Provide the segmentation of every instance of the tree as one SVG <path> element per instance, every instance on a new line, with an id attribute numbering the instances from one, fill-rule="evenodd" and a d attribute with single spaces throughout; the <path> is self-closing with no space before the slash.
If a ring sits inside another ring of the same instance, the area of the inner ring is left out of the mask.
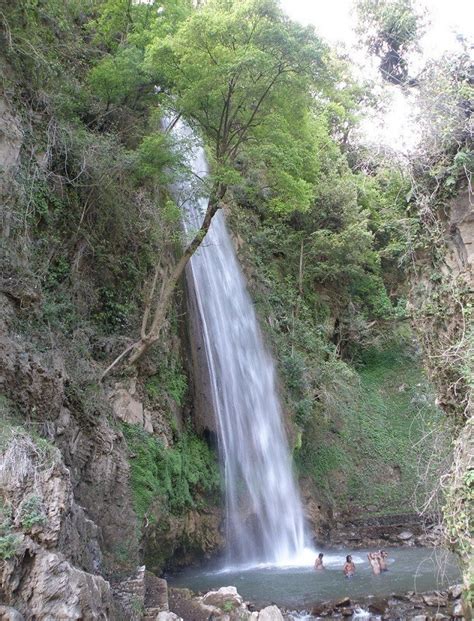
<path id="1" fill-rule="evenodd" d="M 259 133 L 269 118 L 278 121 L 277 110 L 285 105 L 289 92 L 296 106 L 308 109 L 315 85 L 322 86 L 327 80 L 324 61 L 325 49 L 311 28 L 304 28 L 288 20 L 279 9 L 276 0 L 212 0 L 191 15 L 174 34 L 152 41 L 146 51 L 146 65 L 151 74 L 153 70 L 164 91 L 171 94 L 171 103 L 204 137 L 211 149 L 212 182 L 207 209 L 201 226 L 161 285 L 152 318 L 149 322 L 157 281 L 155 276 L 144 314 L 140 339 L 118 357 L 105 373 L 127 354 L 131 363 L 136 362 L 158 338 L 175 288 L 189 260 L 202 242 L 231 182 L 235 181 L 236 161 L 245 148 L 259 139 Z M 298 187 L 302 203 L 308 204 L 308 193 L 304 187 Z M 291 122 L 296 125 L 300 120 L 294 117 Z M 283 122 L 290 122 L 287 114 Z"/>
<path id="2" fill-rule="evenodd" d="M 423 15 L 416 12 L 412 0 L 359 0 L 358 4 L 359 24 L 359 32 L 369 52 L 379 57 L 380 61 L 379 67 L 383 78 L 389 82 L 397 85 L 410 83 L 408 76 L 408 67 L 406 55 L 416 48 L 417 42 L 422 32 L 423 20 Z"/>

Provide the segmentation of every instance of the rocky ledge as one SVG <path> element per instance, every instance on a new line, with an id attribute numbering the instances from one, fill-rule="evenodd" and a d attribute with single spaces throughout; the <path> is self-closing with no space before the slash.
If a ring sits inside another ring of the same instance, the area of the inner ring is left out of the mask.
<path id="1" fill-rule="evenodd" d="M 442 531 L 439 525 L 439 517 L 430 515 L 421 519 L 419 515 L 414 513 L 406 513 L 397 515 L 375 516 L 360 519 L 354 519 L 344 522 L 336 522 L 330 531 L 328 537 L 332 545 L 340 545 L 353 548 L 403 546 L 433 546 L 439 543 L 442 536 Z"/>
<path id="2" fill-rule="evenodd" d="M 322 619 L 326 620 L 335 619 L 360 619 L 388 621 L 394 620 L 429 621 L 454 619 L 461 620 L 469 618 L 464 616 L 461 597 L 462 591 L 462 585 L 455 585 L 444 591 L 434 591 L 423 593 L 408 592 L 402 595 L 392 595 L 388 597 L 380 597 L 372 596 L 356 600 L 347 597 L 336 601 L 328 601 L 314 604 L 305 616 L 289 613 L 289 619 L 294 620 L 301 618 L 306 621 Z"/>

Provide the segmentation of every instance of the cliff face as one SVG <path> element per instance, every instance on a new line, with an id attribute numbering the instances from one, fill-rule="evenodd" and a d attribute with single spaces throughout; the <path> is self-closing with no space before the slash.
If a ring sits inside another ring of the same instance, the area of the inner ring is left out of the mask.
<path id="1" fill-rule="evenodd" d="M 472 447 L 474 443 L 473 410 L 472 393 L 474 337 L 473 304 L 474 282 L 474 204 L 470 187 L 462 186 L 454 197 L 449 198 L 439 205 L 432 205 L 429 218 L 422 220 L 421 234 L 428 249 L 418 254 L 413 281 L 411 300 L 416 330 L 423 348 L 426 367 L 436 387 L 440 405 L 454 425 L 454 460 L 445 468 L 442 486 L 444 494 L 442 508 L 445 538 L 451 548 L 459 554 L 463 562 L 466 593 L 466 616 L 472 615 L 473 553 L 472 526 L 472 512 L 468 509 L 472 501 L 472 490 L 471 473 L 474 466 Z"/>
<path id="2" fill-rule="evenodd" d="M 418 253 L 411 294 L 412 309 L 416 318 L 422 321 L 415 324 L 423 346 L 429 372 L 437 387 L 439 403 L 443 409 L 461 419 L 473 416 L 468 387 L 470 370 L 464 366 L 469 360 L 469 352 L 472 348 L 472 317 L 471 304 L 474 285 L 474 209 L 472 195 L 467 187 L 460 190 L 456 197 L 447 200 L 442 208 L 433 207 L 431 214 L 423 224 L 422 231 L 430 243 L 425 251 Z"/>
<path id="3" fill-rule="evenodd" d="M 454 275 L 461 275 L 467 282 L 472 284 L 474 281 L 474 210 L 473 197 L 470 188 L 466 187 L 460 191 L 458 195 L 449 202 L 447 212 L 444 223 L 447 234 L 447 245 L 446 262 L 453 272 Z"/>
<path id="4" fill-rule="evenodd" d="M 102 619 L 110 618 L 114 609 L 110 584 L 97 574 L 102 564 L 102 557 L 98 540 L 98 528 L 75 501 L 69 471 L 65 466 L 59 451 L 43 440 L 34 440 L 26 433 L 14 428 L 9 433 L 2 429 L 3 454 L 0 463 L 0 482 L 2 493 L 2 553 L 0 590 L 2 602 L 13 606 L 27 618 L 77 618 Z"/>
<path id="5" fill-rule="evenodd" d="M 11 94 L 0 99 L 0 182 L 2 237 L 0 303 L 0 601 L 13 607 L 27 619 L 135 619 L 137 614 L 118 600 L 113 582 L 132 572 L 143 559 L 158 574 L 166 567 L 191 564 L 216 552 L 223 544 L 219 493 L 198 489 L 206 475 L 218 489 L 216 456 L 193 430 L 181 323 L 167 328 L 166 345 L 135 374 L 103 384 L 97 382 L 104 365 L 127 340 L 103 327 L 111 316 L 101 277 L 111 277 L 96 266 L 88 232 L 82 242 L 72 221 L 85 210 L 74 212 L 76 198 L 53 171 L 62 155 L 46 156 L 43 147 L 56 120 L 46 111 L 35 112 Z M 191 445 L 196 456 L 190 467 L 202 470 L 184 473 L 173 470 L 181 461 L 181 452 Z M 142 210 L 143 191 L 128 199 L 128 210 Z M 141 282 L 129 288 L 130 296 L 140 295 Z M 143 458 L 152 475 L 141 479 Z M 112 312 L 121 318 L 125 306 L 115 305 Z M 59 209 L 65 228 L 53 221 Z M 107 248 L 110 241 L 102 232 L 101 243 Z M 170 478 L 165 481 L 160 475 L 165 469 Z M 146 444 L 148 452 L 138 450 Z"/>

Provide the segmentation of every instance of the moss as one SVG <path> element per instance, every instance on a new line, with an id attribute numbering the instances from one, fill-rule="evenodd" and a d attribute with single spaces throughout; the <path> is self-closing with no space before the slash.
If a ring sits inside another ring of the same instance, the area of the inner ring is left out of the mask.
<path id="1" fill-rule="evenodd" d="M 137 426 L 123 424 L 123 431 L 129 448 L 131 473 L 130 478 L 135 508 L 138 516 L 142 519 L 153 502 L 159 500 L 164 510 L 172 514 L 179 515 L 190 509 L 204 506 L 207 500 L 216 500 L 220 491 L 220 477 L 216 456 L 206 443 L 191 431 L 186 429 L 172 448 L 165 448 L 160 441 Z"/>

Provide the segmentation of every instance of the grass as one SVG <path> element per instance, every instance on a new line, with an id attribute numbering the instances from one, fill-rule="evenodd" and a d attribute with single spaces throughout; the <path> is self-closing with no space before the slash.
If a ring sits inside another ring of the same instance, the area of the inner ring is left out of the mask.
<path id="1" fill-rule="evenodd" d="M 429 439 L 423 446 L 415 448 L 415 444 L 426 432 L 426 420 L 434 422 L 441 416 L 431 399 L 430 387 L 420 368 L 417 359 L 398 349 L 390 349 L 383 351 L 373 350 L 365 353 L 358 371 L 359 386 L 354 392 L 352 401 L 345 410 L 341 411 L 338 423 L 315 419 L 304 436 L 301 449 L 296 452 L 296 461 L 300 474 L 312 477 L 317 485 L 323 488 L 338 508 L 364 511 L 369 507 L 379 514 L 400 512 L 413 510 L 412 503 L 415 489 L 419 483 L 418 464 L 430 451 Z"/>

